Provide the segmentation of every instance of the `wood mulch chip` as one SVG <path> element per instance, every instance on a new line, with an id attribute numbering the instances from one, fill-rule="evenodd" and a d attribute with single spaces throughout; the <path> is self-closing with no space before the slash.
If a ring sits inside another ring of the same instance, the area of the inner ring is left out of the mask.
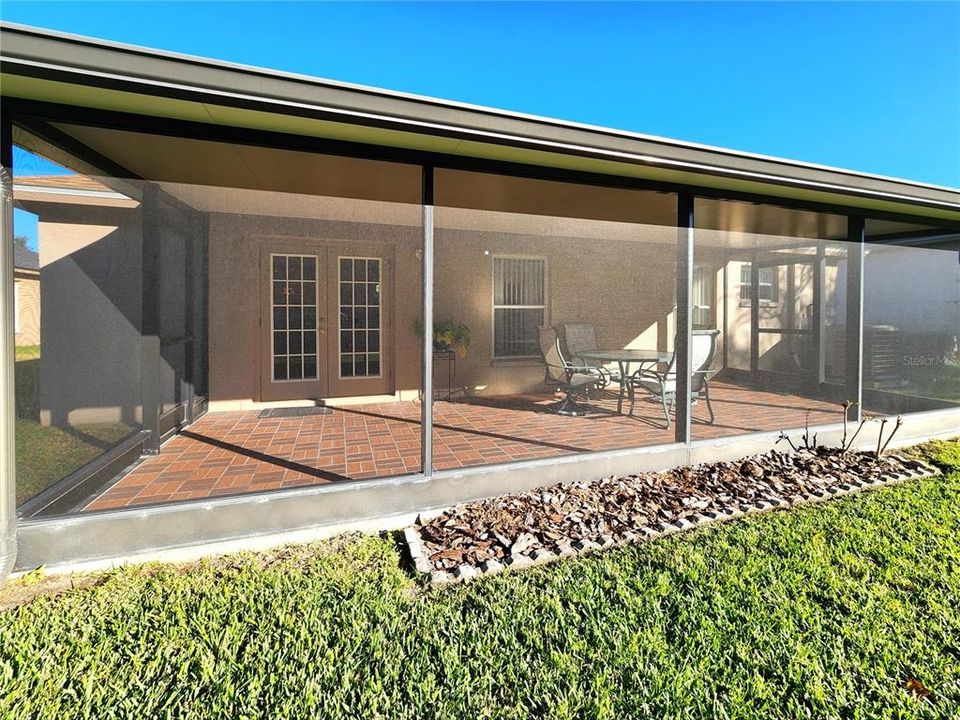
<path id="1" fill-rule="evenodd" d="M 423 558 L 434 572 L 474 567 L 480 569 L 522 556 L 568 553 L 570 546 L 628 541 L 641 534 L 652 535 L 669 523 L 673 529 L 687 526 L 682 521 L 764 505 L 783 506 L 834 488 L 855 487 L 909 475 L 928 474 L 930 469 L 922 462 L 897 456 L 820 447 L 795 453 L 775 451 L 732 462 L 717 462 L 650 473 L 567 484 L 460 505 L 414 528 L 422 544 Z"/>

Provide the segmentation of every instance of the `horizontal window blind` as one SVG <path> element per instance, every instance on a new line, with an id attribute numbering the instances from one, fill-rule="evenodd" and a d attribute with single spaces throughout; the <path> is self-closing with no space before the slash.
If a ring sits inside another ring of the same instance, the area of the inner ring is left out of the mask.
<path id="1" fill-rule="evenodd" d="M 500 358 L 537 356 L 539 350 L 537 328 L 545 323 L 545 260 L 541 258 L 527 258 L 494 256 L 493 261 L 494 289 L 493 295 L 494 329 L 494 357 Z"/>

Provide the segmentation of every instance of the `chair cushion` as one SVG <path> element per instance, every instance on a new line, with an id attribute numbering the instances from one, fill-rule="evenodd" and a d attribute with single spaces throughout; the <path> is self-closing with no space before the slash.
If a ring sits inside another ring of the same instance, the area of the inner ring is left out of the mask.
<path id="1" fill-rule="evenodd" d="M 596 375 L 592 375 L 581 373 L 574 373 L 571 377 L 569 383 L 570 387 L 582 387 L 591 384 L 595 384 L 599 379 Z"/>
<path id="2" fill-rule="evenodd" d="M 595 367 L 599 371 L 605 371 L 609 376 L 615 380 L 620 379 L 619 365 L 615 363 L 609 364 L 605 364 L 599 361 L 591 360 L 580 357 L 574 357 L 572 362 L 576 365 L 582 367 Z"/>

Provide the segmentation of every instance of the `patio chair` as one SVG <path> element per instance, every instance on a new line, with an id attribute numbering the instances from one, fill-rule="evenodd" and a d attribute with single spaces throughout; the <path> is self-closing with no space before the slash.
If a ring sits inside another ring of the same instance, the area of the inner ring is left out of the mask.
<path id="1" fill-rule="evenodd" d="M 590 372 L 586 373 L 596 375 L 596 389 L 603 390 L 615 379 L 619 381 L 619 372 L 615 374 L 599 362 L 587 360 L 574 354 L 570 349 L 573 348 L 580 352 L 585 352 L 591 349 L 598 349 L 592 324 L 564 324 L 563 333 L 558 335 L 558 343 L 561 361 L 565 364 L 576 366 Z M 568 328 L 572 329 L 568 333 Z"/>
<path id="2" fill-rule="evenodd" d="M 715 418 L 709 394 L 709 377 L 715 372 L 710 369 L 716 355 L 719 330 L 694 330 L 691 339 L 692 369 L 691 384 L 691 398 L 697 400 L 701 398 L 705 399 L 709 415 L 709 423 L 713 423 Z M 661 402 L 666 420 L 666 429 L 670 428 L 670 414 L 674 409 L 676 401 L 676 387 L 677 377 L 676 373 L 677 357 L 675 352 L 665 372 L 649 369 L 640 369 L 630 376 L 629 381 L 632 389 L 642 389 Z M 631 397 L 631 416 L 633 413 L 633 397 Z"/>
<path id="3" fill-rule="evenodd" d="M 548 407 L 556 413 L 569 416 L 585 416 L 589 409 L 575 400 L 575 396 L 581 396 L 585 399 L 589 399 L 589 390 L 596 387 L 603 378 L 593 366 L 579 366 L 565 360 L 562 352 L 558 335 L 554 327 L 539 327 L 539 342 L 545 369 L 545 383 L 558 389 L 565 393 L 565 399 Z"/>
<path id="4" fill-rule="evenodd" d="M 585 366 L 591 366 L 597 368 L 605 381 L 603 387 L 612 381 L 619 382 L 620 378 L 619 368 L 614 370 L 605 366 L 599 361 L 588 360 L 581 357 L 580 353 L 596 351 L 598 347 L 594 325 L 589 323 L 564 323 L 563 328 L 563 341 L 560 347 L 566 349 L 567 355 L 573 363 Z"/>

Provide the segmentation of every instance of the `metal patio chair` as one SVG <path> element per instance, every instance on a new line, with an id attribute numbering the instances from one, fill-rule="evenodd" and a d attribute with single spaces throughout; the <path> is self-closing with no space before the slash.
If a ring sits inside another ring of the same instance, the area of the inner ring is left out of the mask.
<path id="1" fill-rule="evenodd" d="M 540 348 L 545 368 L 545 383 L 565 393 L 565 399 L 548 407 L 556 413 L 569 416 L 585 416 L 590 409 L 574 400 L 577 395 L 589 401 L 589 390 L 600 386 L 603 381 L 603 377 L 596 367 L 591 366 L 575 365 L 564 358 L 557 332 L 553 327 L 538 327 Z"/>
<path id="2" fill-rule="evenodd" d="M 619 367 L 615 370 L 597 361 L 586 360 L 579 354 L 599 350 L 594 325 L 590 323 L 564 323 L 561 348 L 565 348 L 570 361 L 576 364 L 589 367 L 595 367 L 605 380 L 601 388 L 607 386 L 611 381 L 620 383 L 620 376 Z"/>
<path id="3" fill-rule="evenodd" d="M 719 330 L 694 330 L 691 339 L 691 350 L 692 358 L 691 397 L 695 400 L 704 399 L 709 413 L 709 422 L 713 424 L 715 417 L 709 394 L 709 378 L 715 372 L 710 369 L 717 352 Z M 676 371 L 677 357 L 675 352 L 665 372 L 647 368 L 638 370 L 629 377 L 631 389 L 642 389 L 661 402 L 666 421 L 666 429 L 670 427 L 670 414 L 674 409 L 676 402 L 676 390 L 677 376 Z M 631 415 L 634 409 L 633 397 L 631 397 Z"/>

